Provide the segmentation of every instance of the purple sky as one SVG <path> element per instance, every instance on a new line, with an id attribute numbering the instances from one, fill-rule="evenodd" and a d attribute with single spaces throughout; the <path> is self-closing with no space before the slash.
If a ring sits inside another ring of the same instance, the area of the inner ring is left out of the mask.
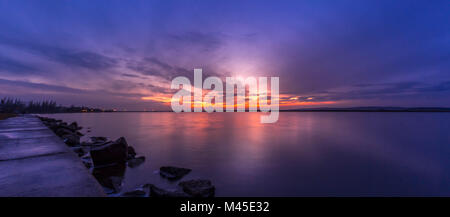
<path id="1" fill-rule="evenodd" d="M 205 75 L 234 76 L 279 76 L 282 99 L 298 102 L 298 106 L 329 107 L 370 106 L 450 106 L 450 5 L 448 1 L 365 1 L 156 1 L 48 1 L 0 0 L 0 97 L 16 97 L 26 100 L 52 99 L 59 103 L 134 110 L 153 109 L 159 110 L 168 108 L 161 100 L 171 96 L 170 83 L 172 78 L 183 75 L 192 77 L 194 68 L 202 68 Z"/>

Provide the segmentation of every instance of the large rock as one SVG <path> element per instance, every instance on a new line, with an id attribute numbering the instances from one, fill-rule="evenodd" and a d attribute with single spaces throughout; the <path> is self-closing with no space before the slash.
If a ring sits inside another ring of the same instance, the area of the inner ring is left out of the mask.
<path id="1" fill-rule="evenodd" d="M 128 159 L 132 159 L 135 158 L 135 157 L 137 154 L 135 150 L 132 146 L 128 146 Z"/>
<path id="2" fill-rule="evenodd" d="M 180 179 L 184 176 L 188 174 L 191 170 L 191 169 L 168 166 L 164 166 L 166 167 L 161 167 L 159 172 L 161 176 L 170 180 L 176 180 Z"/>
<path id="3" fill-rule="evenodd" d="M 94 143 L 103 143 L 107 141 L 107 138 L 105 137 L 90 137 L 90 138 L 93 144 Z"/>
<path id="4" fill-rule="evenodd" d="M 149 196 L 152 197 L 189 197 L 189 195 L 183 192 L 178 190 L 174 191 L 167 190 L 160 188 L 157 187 L 151 184 L 147 184 L 146 187 L 149 187 Z"/>
<path id="5" fill-rule="evenodd" d="M 144 190 L 140 189 L 137 189 L 132 191 L 126 192 L 121 194 L 122 197 L 142 197 L 146 196 L 146 192 Z"/>
<path id="6" fill-rule="evenodd" d="M 80 157 L 86 154 L 83 148 L 79 147 L 72 147 L 71 149 Z"/>
<path id="7" fill-rule="evenodd" d="M 83 127 L 79 127 L 77 123 L 78 122 L 72 122 L 71 124 L 66 127 L 73 131 L 81 130 L 82 128 Z"/>
<path id="8" fill-rule="evenodd" d="M 106 188 L 107 193 L 117 193 L 121 191 L 123 178 L 125 174 L 126 169 L 126 165 L 124 164 L 115 164 L 117 165 L 103 167 L 99 168 L 94 168 L 92 172 L 92 174 L 102 186 Z"/>
<path id="9" fill-rule="evenodd" d="M 122 137 L 117 140 L 113 142 L 109 142 L 103 145 L 97 147 L 93 147 L 90 151 L 90 155 L 92 159 L 94 166 L 99 166 L 115 164 L 120 163 L 125 163 L 127 159 L 128 155 L 128 145 L 125 139 L 125 138 Z"/>
<path id="10" fill-rule="evenodd" d="M 214 197 L 215 192 L 215 188 L 211 183 L 211 181 L 207 180 L 200 179 L 196 180 L 192 180 L 180 182 L 178 185 L 182 187 L 183 191 L 190 195 L 194 197 Z"/>
<path id="11" fill-rule="evenodd" d="M 54 133 L 61 137 L 65 135 L 75 134 L 74 133 L 74 132 L 69 129 L 65 128 L 58 127 L 54 132 L 56 132 Z"/>
<path id="12" fill-rule="evenodd" d="M 138 157 L 131 159 L 128 160 L 127 163 L 130 168 L 134 168 L 138 166 L 144 162 L 145 161 L 145 157 L 143 156 L 139 156 L 141 157 Z"/>
<path id="13" fill-rule="evenodd" d="M 80 145 L 80 137 L 78 135 L 74 134 L 66 134 L 61 137 L 66 144 L 70 146 L 76 146 Z"/>

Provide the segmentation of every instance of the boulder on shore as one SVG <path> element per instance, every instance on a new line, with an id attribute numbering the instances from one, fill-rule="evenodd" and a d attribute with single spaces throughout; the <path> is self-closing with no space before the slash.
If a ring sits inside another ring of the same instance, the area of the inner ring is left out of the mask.
<path id="1" fill-rule="evenodd" d="M 84 149 L 80 147 L 73 147 L 71 148 L 72 150 L 73 151 L 80 157 L 84 155 L 85 153 Z"/>
<path id="2" fill-rule="evenodd" d="M 215 187 L 210 183 L 212 182 L 208 180 L 198 179 L 197 180 L 193 180 L 185 181 L 179 183 L 179 186 L 181 186 L 184 192 L 185 192 L 193 197 L 214 197 L 215 191 Z"/>
<path id="3" fill-rule="evenodd" d="M 54 130 L 55 134 L 56 134 L 61 137 L 65 135 L 74 134 L 74 132 L 69 129 L 65 128 L 56 128 L 55 132 Z"/>
<path id="4" fill-rule="evenodd" d="M 93 147 L 90 151 L 90 155 L 92 159 L 94 166 L 99 166 L 115 164 L 121 163 L 125 163 L 127 159 L 128 155 L 128 145 L 125 139 L 125 138 L 122 137 L 117 140 L 113 142 L 109 142 L 97 147 Z"/>
<path id="5" fill-rule="evenodd" d="M 78 122 L 72 122 L 71 124 L 66 127 L 70 129 L 73 131 L 81 130 L 82 128 L 83 127 L 79 127 L 77 123 Z"/>
<path id="6" fill-rule="evenodd" d="M 159 172 L 161 176 L 170 180 L 176 180 L 180 179 L 184 176 L 188 174 L 191 170 L 192 169 L 183 168 L 168 166 L 163 166 L 165 167 L 161 167 Z"/>
<path id="7" fill-rule="evenodd" d="M 140 189 L 137 189 L 132 191 L 126 192 L 121 194 L 122 197 L 144 197 L 146 194 L 146 192 Z"/>
<path id="8" fill-rule="evenodd" d="M 103 143 L 107 141 L 107 138 L 105 137 L 90 137 L 90 138 L 93 144 L 94 143 Z"/>
<path id="9" fill-rule="evenodd" d="M 92 174 L 103 187 L 107 188 L 107 193 L 116 193 L 120 192 L 122 187 L 122 183 L 125 173 L 126 169 L 126 165 L 124 164 L 115 164 L 117 165 L 103 167 L 99 168 L 94 167 Z"/>
<path id="10" fill-rule="evenodd" d="M 137 158 L 130 159 L 126 162 L 128 162 L 128 167 L 133 168 L 137 167 L 138 166 L 144 162 L 145 161 L 145 157 L 143 156 L 139 156 L 141 157 L 135 157 Z"/>
<path id="11" fill-rule="evenodd" d="M 135 157 L 137 154 L 135 150 L 132 146 L 128 146 L 128 159 L 132 159 L 135 158 Z"/>
<path id="12" fill-rule="evenodd" d="M 80 137 L 75 134 L 66 134 L 62 136 L 61 137 L 66 144 L 70 146 L 76 146 L 80 144 Z"/>
<path id="13" fill-rule="evenodd" d="M 160 188 L 152 184 L 147 184 L 146 187 L 149 187 L 149 196 L 152 197 L 188 197 L 190 196 L 181 191 L 171 191 Z"/>

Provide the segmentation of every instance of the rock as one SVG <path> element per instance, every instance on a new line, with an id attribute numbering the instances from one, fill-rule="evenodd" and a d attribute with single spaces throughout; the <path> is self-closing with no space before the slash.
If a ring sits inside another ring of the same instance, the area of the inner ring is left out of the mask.
<path id="1" fill-rule="evenodd" d="M 136 190 L 131 191 L 123 193 L 122 195 L 121 193 L 121 196 L 126 197 L 144 197 L 146 194 L 146 192 L 140 189 L 136 189 Z"/>
<path id="2" fill-rule="evenodd" d="M 50 122 L 46 121 L 48 122 L 43 122 L 44 124 L 54 131 L 55 130 L 59 127 L 59 124 L 56 122 Z"/>
<path id="3" fill-rule="evenodd" d="M 95 147 L 93 147 L 90 151 L 90 155 L 94 164 L 94 166 L 111 165 L 111 164 L 124 163 L 126 162 L 128 156 L 127 152 L 128 148 L 127 142 L 126 142 L 125 138 L 122 137 L 117 140 L 113 142 L 109 142 L 101 146 Z"/>
<path id="4" fill-rule="evenodd" d="M 134 159 L 130 159 L 126 162 L 128 162 L 128 166 L 131 168 L 134 168 L 140 165 L 145 161 L 145 157 L 143 156 L 139 156 L 141 157 L 132 158 Z"/>
<path id="5" fill-rule="evenodd" d="M 149 187 L 150 191 L 149 197 L 188 197 L 190 196 L 181 191 L 171 191 L 160 188 L 157 187 L 151 184 L 148 184 L 145 186 Z"/>
<path id="6" fill-rule="evenodd" d="M 111 193 L 115 193 L 120 192 L 122 185 L 122 181 L 125 174 L 126 166 L 125 164 L 115 164 L 117 165 L 102 167 L 100 168 L 94 167 L 92 174 L 103 187 L 107 188 L 112 190 Z"/>
<path id="7" fill-rule="evenodd" d="M 183 191 L 190 195 L 194 197 L 214 197 L 215 192 L 215 188 L 211 183 L 211 181 L 207 180 L 197 179 L 199 180 L 192 180 L 180 182 L 178 185 L 182 187 Z"/>
<path id="8" fill-rule="evenodd" d="M 73 132 L 69 129 L 65 128 L 57 128 L 54 132 L 60 137 L 64 136 L 65 135 L 69 135 L 75 133 Z"/>
<path id="9" fill-rule="evenodd" d="M 93 167 L 92 161 L 89 155 L 89 153 L 86 154 L 80 157 L 82 162 L 85 166 L 85 167 L 89 169 Z"/>
<path id="10" fill-rule="evenodd" d="M 84 149 L 80 147 L 72 147 L 71 149 L 76 153 L 77 153 L 79 157 L 83 156 L 85 153 Z"/>
<path id="11" fill-rule="evenodd" d="M 67 126 L 69 129 L 75 132 L 76 131 L 79 129 L 77 122 L 72 122 L 71 124 Z"/>
<path id="12" fill-rule="evenodd" d="M 103 143 L 107 141 L 107 138 L 105 137 L 90 137 L 90 138 L 93 144 L 94 143 Z"/>
<path id="13" fill-rule="evenodd" d="M 121 191 L 122 187 L 122 185 L 123 177 L 119 177 L 111 176 L 113 177 L 109 177 L 108 176 L 107 181 L 108 179 L 112 187 L 111 189 L 113 189 L 115 194 L 116 193 L 117 193 Z"/>
<path id="14" fill-rule="evenodd" d="M 82 162 L 85 166 L 86 168 L 90 169 L 92 167 L 92 163 L 87 161 L 82 161 Z"/>
<path id="15" fill-rule="evenodd" d="M 90 161 L 91 161 L 90 153 L 89 152 L 84 155 L 80 157 L 83 159 L 86 159 Z"/>
<path id="16" fill-rule="evenodd" d="M 81 142 L 81 146 L 85 146 L 88 147 L 93 146 L 93 143 L 85 142 Z"/>
<path id="17" fill-rule="evenodd" d="M 164 167 L 161 167 L 160 170 L 160 174 L 161 176 L 170 180 L 176 180 L 180 179 L 184 176 L 188 174 L 191 170 L 192 169 L 174 167 L 168 166 Z"/>
<path id="18" fill-rule="evenodd" d="M 134 157 L 138 154 L 135 152 L 135 150 L 132 146 L 128 146 L 128 159 L 129 159 L 136 158 Z"/>
<path id="19" fill-rule="evenodd" d="M 67 134 L 60 137 L 63 139 L 64 143 L 65 143 L 70 146 L 76 146 L 80 144 L 80 137 L 74 134 Z"/>

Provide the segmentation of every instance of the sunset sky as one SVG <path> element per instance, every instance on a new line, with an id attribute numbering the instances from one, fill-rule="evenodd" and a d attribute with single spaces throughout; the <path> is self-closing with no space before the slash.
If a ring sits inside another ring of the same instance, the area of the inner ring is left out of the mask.
<path id="1" fill-rule="evenodd" d="M 383 1 L 379 0 L 369 1 L 205 1 L 103 1 L 97 0 L 49 1 L 0 0 L 0 97 L 15 97 L 25 100 L 53 100 L 65 105 L 83 105 L 95 107 L 135 110 L 168 110 L 167 100 L 174 94 L 170 87 L 171 80 L 177 76 L 193 77 L 193 68 L 202 68 L 204 76 L 278 76 L 280 80 L 280 94 L 282 105 L 291 108 L 322 107 L 381 106 L 450 106 L 450 1 Z"/>

